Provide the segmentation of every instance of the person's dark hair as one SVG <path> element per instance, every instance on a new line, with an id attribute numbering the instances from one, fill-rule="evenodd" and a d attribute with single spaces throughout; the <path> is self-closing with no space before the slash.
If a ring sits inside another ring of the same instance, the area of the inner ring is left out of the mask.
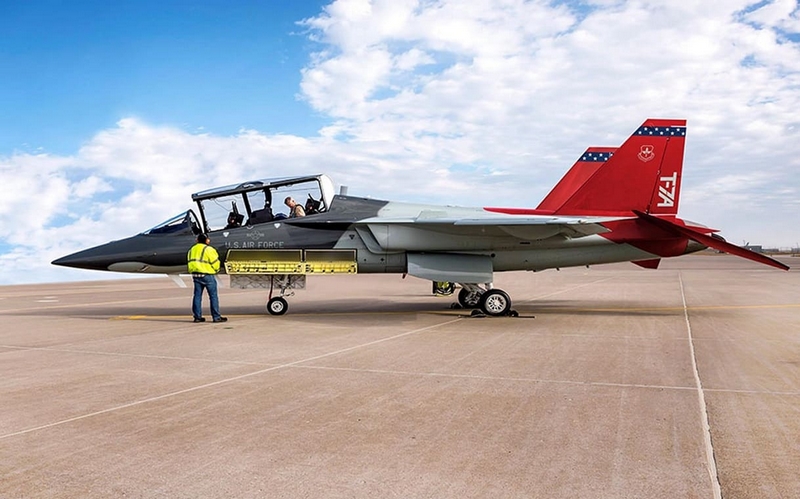
<path id="1" fill-rule="evenodd" d="M 205 233 L 201 233 L 197 235 L 197 242 L 200 243 L 205 243 L 208 238 L 208 237 Z"/>

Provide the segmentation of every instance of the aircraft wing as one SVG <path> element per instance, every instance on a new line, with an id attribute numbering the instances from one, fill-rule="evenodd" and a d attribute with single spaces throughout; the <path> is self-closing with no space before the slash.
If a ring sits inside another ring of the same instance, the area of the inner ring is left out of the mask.
<path id="1" fill-rule="evenodd" d="M 417 217 L 401 218 L 373 217 L 359 221 L 357 225 L 377 226 L 382 225 L 415 227 L 430 231 L 441 231 L 453 234 L 471 235 L 476 234 L 485 234 L 487 230 L 494 231 L 500 230 L 514 237 L 526 240 L 539 240 L 558 234 L 562 234 L 573 238 L 608 232 L 609 230 L 600 224 L 605 222 L 629 219 L 635 217 L 570 217 L 528 216 L 513 215 L 467 218 L 426 216 L 424 213 Z"/>
<path id="2" fill-rule="evenodd" d="M 360 220 L 358 223 L 412 224 L 433 225 L 478 225 L 491 226 L 514 225 L 573 225 L 594 224 L 631 219 L 635 219 L 635 216 L 623 217 L 594 217 L 536 216 L 511 215 L 503 216 L 495 216 L 464 218 L 460 217 L 437 217 L 429 216 L 424 213 L 416 217 L 373 217 Z"/>
<path id="3" fill-rule="evenodd" d="M 489 238 L 510 236 L 524 242 L 540 241 L 559 236 L 570 238 L 578 238 L 609 231 L 601 223 L 607 221 L 628 219 L 615 217 L 576 217 L 522 216 L 516 215 L 498 216 L 493 214 L 486 217 L 412 217 L 406 218 L 372 217 L 358 221 L 353 225 L 365 241 L 372 239 L 381 250 L 431 251 L 444 250 L 455 245 L 462 248 L 469 247 L 472 242 Z"/>
<path id="4" fill-rule="evenodd" d="M 483 230 L 486 226 L 495 226 L 504 232 L 514 237 L 525 240 L 537 240 L 559 234 L 572 238 L 582 237 L 607 232 L 607 228 L 600 224 L 604 221 L 609 221 L 613 219 L 593 219 L 562 217 L 552 218 L 543 220 L 538 218 L 513 216 L 505 218 L 494 218 L 486 220 L 476 219 L 466 219 L 455 222 L 453 226 Z"/>

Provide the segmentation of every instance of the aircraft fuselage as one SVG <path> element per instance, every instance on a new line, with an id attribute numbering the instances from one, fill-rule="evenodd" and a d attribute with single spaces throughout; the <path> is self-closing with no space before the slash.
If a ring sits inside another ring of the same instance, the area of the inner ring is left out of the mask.
<path id="1" fill-rule="evenodd" d="M 518 228 L 512 225 L 502 226 L 475 225 L 475 229 L 447 223 L 424 224 L 426 218 L 479 221 L 496 215 L 481 208 L 471 208 L 387 202 L 353 197 L 336 196 L 327 212 L 302 218 L 278 220 L 259 224 L 208 232 L 212 245 L 216 247 L 223 263 L 229 250 L 350 249 L 356 252 L 359 273 L 408 273 L 408 253 L 422 253 L 480 255 L 491 258 L 493 271 L 532 270 L 651 259 L 696 251 L 705 247 L 679 238 L 665 238 L 677 243 L 683 250 L 659 254 L 638 248 L 635 239 L 619 243 L 597 234 L 569 237 L 550 226 Z M 194 233 L 179 234 L 141 234 L 86 250 L 56 260 L 54 264 L 87 269 L 140 273 L 186 273 L 186 253 L 194 242 Z"/>

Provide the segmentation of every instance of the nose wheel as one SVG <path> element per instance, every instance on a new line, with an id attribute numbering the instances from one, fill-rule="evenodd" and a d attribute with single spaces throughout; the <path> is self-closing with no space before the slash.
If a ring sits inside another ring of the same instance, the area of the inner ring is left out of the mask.
<path id="1" fill-rule="evenodd" d="M 272 315 L 281 315 L 285 314 L 288 309 L 288 302 L 282 297 L 272 297 L 268 302 L 266 307 L 268 312 Z"/>
<path id="2" fill-rule="evenodd" d="M 286 313 L 288 309 L 288 303 L 285 297 L 293 296 L 295 289 L 305 289 L 306 275 L 275 275 L 270 277 L 270 289 L 269 298 L 266 307 L 267 312 L 272 315 L 282 315 Z M 279 296 L 272 297 L 274 286 L 279 289 Z"/>

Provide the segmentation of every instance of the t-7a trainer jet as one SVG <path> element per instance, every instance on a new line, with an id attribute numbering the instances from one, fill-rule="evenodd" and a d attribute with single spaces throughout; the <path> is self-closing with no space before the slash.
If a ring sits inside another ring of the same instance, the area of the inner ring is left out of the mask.
<path id="1" fill-rule="evenodd" d="M 109 243 L 60 258 L 52 264 L 88 269 L 138 273 L 164 273 L 176 275 L 187 272 L 186 254 L 199 232 L 209 233 L 234 288 L 269 288 L 268 312 L 276 316 L 288 311 L 286 297 L 305 287 L 306 276 L 348 273 L 402 273 L 433 281 L 442 289 L 459 284 L 458 301 L 463 307 L 477 309 L 489 316 L 513 315 L 510 295 L 492 286 L 494 272 L 544 269 L 630 261 L 646 268 L 656 268 L 661 259 L 695 252 L 709 247 L 788 271 L 783 263 L 726 242 L 710 228 L 678 218 L 686 126 L 685 120 L 648 119 L 618 148 L 589 148 L 536 209 L 474 208 L 392 202 L 335 194 L 332 181 L 324 175 L 258 180 L 199 192 L 191 196 L 198 206 L 133 237 Z M 289 218 L 278 210 L 290 196 L 306 203 L 306 216 Z"/>

